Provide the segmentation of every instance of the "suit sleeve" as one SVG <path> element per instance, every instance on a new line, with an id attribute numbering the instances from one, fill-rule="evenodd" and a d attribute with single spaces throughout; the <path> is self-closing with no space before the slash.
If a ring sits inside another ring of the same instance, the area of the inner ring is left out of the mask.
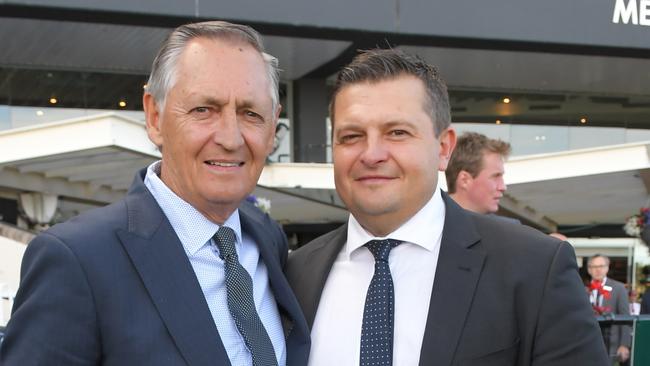
<path id="1" fill-rule="evenodd" d="M 621 283 L 617 292 L 616 305 L 615 314 L 630 315 L 629 307 L 629 303 L 627 290 Z M 618 339 L 620 339 L 619 346 L 625 346 L 629 348 L 631 347 L 632 337 L 632 330 L 631 326 L 627 325 L 622 325 L 615 328 L 613 328 L 620 332 Z"/>
<path id="2" fill-rule="evenodd" d="M 531 279 L 531 281 L 544 280 L 545 285 L 541 300 L 540 312 L 538 318 L 531 365 L 537 366 L 548 365 L 558 366 L 562 365 L 571 366 L 579 365 L 604 366 L 609 364 L 600 330 L 593 315 L 587 298 L 584 294 L 584 287 L 578 275 L 576 260 L 571 246 L 567 243 L 561 243 L 557 249 L 548 271 L 546 279 Z"/>
<path id="3" fill-rule="evenodd" d="M 642 298 L 640 310 L 640 314 L 650 314 L 650 293 L 647 289 Z"/>
<path id="4" fill-rule="evenodd" d="M 23 259 L 21 270 L 21 281 L 0 353 L 0 364 L 7 366 L 54 365 L 94 365 L 98 363 L 100 355 L 99 336 L 97 331 L 94 301 L 84 272 L 74 253 L 61 241 L 50 234 L 44 233 L 33 240 L 28 246 Z"/>

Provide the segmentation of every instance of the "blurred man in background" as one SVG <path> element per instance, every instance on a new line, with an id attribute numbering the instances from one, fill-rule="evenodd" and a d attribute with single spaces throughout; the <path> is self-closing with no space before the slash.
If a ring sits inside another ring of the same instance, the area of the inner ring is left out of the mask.
<path id="1" fill-rule="evenodd" d="M 465 209 L 479 213 L 485 214 L 498 212 L 499 202 L 507 188 L 503 178 L 504 174 L 504 163 L 511 151 L 510 144 L 501 140 L 491 139 L 482 134 L 471 132 L 466 132 L 459 137 L 457 144 L 445 173 L 448 187 L 448 192 L 455 202 Z"/>
<path id="2" fill-rule="evenodd" d="M 606 256 L 597 253 L 588 260 L 588 272 L 592 279 L 588 290 L 589 294 L 589 298 L 596 314 L 609 314 L 630 315 L 627 291 L 623 284 L 607 277 L 609 269 L 610 259 Z M 610 357 L 621 362 L 627 361 L 630 355 L 631 335 L 631 328 L 626 325 L 613 325 L 605 335 L 606 337 L 605 342 L 608 347 L 608 352 Z"/>

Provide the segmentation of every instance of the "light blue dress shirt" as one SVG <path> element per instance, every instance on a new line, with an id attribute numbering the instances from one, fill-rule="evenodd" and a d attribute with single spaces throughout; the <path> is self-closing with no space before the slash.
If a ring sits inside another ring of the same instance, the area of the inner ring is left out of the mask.
<path id="1" fill-rule="evenodd" d="M 161 161 L 149 165 L 144 182 L 166 216 L 183 246 L 192 266 L 207 302 L 224 347 L 233 366 L 252 365 L 251 355 L 238 330 L 228 309 L 224 262 L 218 257 L 218 248 L 213 242 L 212 237 L 220 227 L 206 218 L 190 204 L 179 197 L 164 184 L 159 177 Z M 235 245 L 241 264 L 252 277 L 255 305 L 262 322 L 272 342 L 279 365 L 286 365 L 286 348 L 284 334 L 277 306 L 268 279 L 267 269 L 260 257 L 257 244 L 247 235 L 242 234 L 238 209 L 223 223 L 235 231 L 237 241 Z"/>

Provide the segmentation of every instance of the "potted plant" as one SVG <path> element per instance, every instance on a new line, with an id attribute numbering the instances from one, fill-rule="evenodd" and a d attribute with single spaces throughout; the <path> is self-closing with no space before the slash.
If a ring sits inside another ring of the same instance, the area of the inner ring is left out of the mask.
<path id="1" fill-rule="evenodd" d="M 639 237 L 643 240 L 646 245 L 650 246 L 650 208 L 646 207 L 643 207 L 638 214 L 633 215 L 628 218 L 623 228 L 626 234 L 635 237 Z"/>

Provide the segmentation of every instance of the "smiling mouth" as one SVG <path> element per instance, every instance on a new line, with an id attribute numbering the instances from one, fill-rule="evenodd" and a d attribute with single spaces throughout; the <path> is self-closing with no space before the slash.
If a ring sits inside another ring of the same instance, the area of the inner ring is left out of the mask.
<path id="1" fill-rule="evenodd" d="M 213 161 L 206 161 L 203 163 L 205 163 L 212 166 L 223 167 L 230 168 L 235 167 L 239 167 L 244 165 L 244 162 L 233 162 Z"/>
<path id="2" fill-rule="evenodd" d="M 391 180 L 394 178 L 383 176 L 363 176 L 365 177 L 360 177 L 356 179 L 357 181 L 362 182 L 366 182 L 385 181 Z"/>

